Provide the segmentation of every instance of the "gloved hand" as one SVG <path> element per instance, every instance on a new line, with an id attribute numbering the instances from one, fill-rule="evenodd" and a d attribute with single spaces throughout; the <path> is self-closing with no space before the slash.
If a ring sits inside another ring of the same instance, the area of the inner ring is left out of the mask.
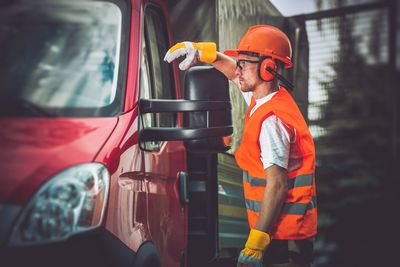
<path id="1" fill-rule="evenodd" d="M 197 42 L 199 43 L 185 41 L 187 42 L 177 43 L 168 50 L 163 60 L 169 63 L 181 56 L 186 55 L 186 59 L 179 64 L 179 68 L 182 70 L 186 70 L 198 60 L 205 63 L 211 63 L 215 61 L 217 56 L 216 51 L 216 44 L 212 42 Z"/>
<path id="2" fill-rule="evenodd" d="M 244 249 L 240 253 L 237 266 L 262 266 L 263 259 L 263 255 L 267 247 L 271 243 L 271 238 L 269 234 L 265 232 L 255 229 L 251 229 L 249 236 Z"/>

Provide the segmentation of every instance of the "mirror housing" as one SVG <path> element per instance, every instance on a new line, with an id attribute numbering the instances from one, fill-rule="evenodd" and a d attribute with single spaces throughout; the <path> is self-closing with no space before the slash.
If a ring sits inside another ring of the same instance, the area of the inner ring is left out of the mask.
<path id="1" fill-rule="evenodd" d="M 229 95 L 229 86 L 227 78 L 220 72 L 213 67 L 205 66 L 197 66 L 189 69 L 186 73 L 184 87 L 184 100 L 140 99 L 139 104 L 140 114 L 149 113 L 172 112 L 183 112 L 183 128 L 157 127 L 151 127 L 142 129 L 139 134 L 139 141 L 167 141 L 178 140 L 185 141 L 185 145 L 188 150 L 192 152 L 214 153 L 223 152 L 231 148 L 223 143 L 223 136 L 227 136 L 231 135 L 233 131 L 231 115 L 231 107 Z"/>
<path id="2" fill-rule="evenodd" d="M 183 126 L 187 128 L 195 128 L 214 127 L 221 126 L 230 127 L 231 131 L 227 134 L 213 137 L 192 139 L 185 142 L 185 145 L 188 150 L 192 152 L 224 152 L 231 147 L 224 144 L 223 136 L 228 136 L 232 134 L 233 130 L 231 114 L 231 109 L 229 91 L 229 84 L 227 78 L 219 71 L 212 67 L 206 67 L 194 67 L 185 75 L 184 90 L 184 98 L 195 101 L 206 101 L 213 102 L 214 106 L 220 106 L 221 109 L 210 110 L 207 112 L 193 112 L 184 114 L 183 121 Z M 229 108 L 222 108 L 222 106 L 219 102 L 229 103 Z"/>

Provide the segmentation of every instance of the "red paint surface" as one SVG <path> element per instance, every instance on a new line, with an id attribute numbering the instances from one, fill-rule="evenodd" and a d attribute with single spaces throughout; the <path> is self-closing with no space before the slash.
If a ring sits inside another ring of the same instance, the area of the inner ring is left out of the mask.
<path id="1" fill-rule="evenodd" d="M 10 203 L 24 204 L 39 187 L 55 174 L 66 168 L 81 163 L 92 162 L 96 154 L 113 131 L 118 119 L 112 118 L 68 119 L 64 118 L 52 119 L 47 118 L 37 119 L 30 118 L 22 119 L 8 119 L 0 118 L 0 174 L 0 202 Z"/>
<path id="2" fill-rule="evenodd" d="M 147 152 L 140 149 L 138 109 L 139 63 L 143 30 L 143 1 L 132 0 L 132 12 L 127 84 L 125 95 L 124 114 L 111 118 L 14 118 L 0 119 L 0 201 L 4 203 L 26 204 L 35 192 L 54 175 L 66 168 L 80 163 L 99 162 L 106 166 L 111 176 L 110 189 L 103 225 L 135 252 L 145 240 L 153 242 L 157 248 L 164 266 L 180 266 L 180 260 L 187 243 L 187 206 L 180 204 L 178 173 L 186 169 L 185 149 L 182 142 L 164 142 L 159 151 Z M 174 78 L 176 82 L 176 95 L 180 99 L 179 77 L 176 65 L 174 63 Z M 165 1 L 154 1 L 161 6 L 166 18 L 168 17 Z M 168 23 L 170 40 L 173 33 Z"/>

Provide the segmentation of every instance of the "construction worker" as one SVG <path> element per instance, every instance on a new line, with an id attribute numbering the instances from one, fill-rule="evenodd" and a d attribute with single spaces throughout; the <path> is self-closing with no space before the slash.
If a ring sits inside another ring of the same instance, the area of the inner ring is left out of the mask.
<path id="1" fill-rule="evenodd" d="M 216 51 L 216 44 L 208 42 L 186 42 L 178 43 L 169 49 L 164 60 L 170 62 L 181 56 L 187 56 L 179 65 L 180 70 L 185 70 L 198 61 L 211 64 L 239 87 L 246 102 L 249 107 L 245 117 L 244 130 L 241 144 L 235 153 L 236 162 L 244 172 L 243 185 L 250 232 L 245 247 L 240 253 L 237 266 L 310 266 L 312 262 L 313 246 L 313 239 L 317 232 L 316 194 L 314 173 L 315 165 L 315 152 L 313 140 L 305 121 L 291 95 L 287 89 L 293 86 L 281 76 L 282 68 L 290 68 L 292 51 L 288 37 L 280 29 L 267 25 L 257 25 L 249 28 L 239 43 L 237 49 L 225 51 L 224 54 Z"/>

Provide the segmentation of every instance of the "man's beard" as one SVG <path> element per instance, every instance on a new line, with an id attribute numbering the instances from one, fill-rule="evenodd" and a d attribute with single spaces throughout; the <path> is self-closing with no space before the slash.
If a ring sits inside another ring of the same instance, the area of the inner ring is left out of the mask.
<path id="1" fill-rule="evenodd" d="M 240 88 L 242 92 L 250 92 L 254 91 L 255 85 L 256 84 L 250 84 L 246 82 L 242 82 L 240 85 Z"/>

